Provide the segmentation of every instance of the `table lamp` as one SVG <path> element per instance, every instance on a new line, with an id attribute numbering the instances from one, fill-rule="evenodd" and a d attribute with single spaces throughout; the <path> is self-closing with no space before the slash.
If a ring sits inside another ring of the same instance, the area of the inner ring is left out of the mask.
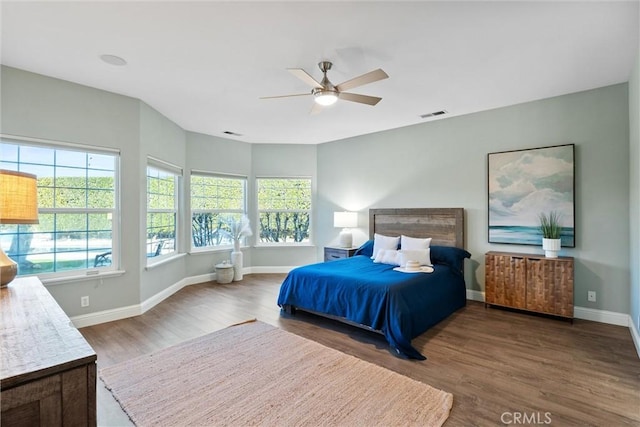
<path id="1" fill-rule="evenodd" d="M 353 241 L 351 231 L 348 229 L 357 227 L 357 212 L 334 212 L 334 227 L 338 228 L 342 228 L 339 237 L 339 241 L 340 247 L 347 248 L 352 247 Z"/>
<path id="2" fill-rule="evenodd" d="M 7 170 L 0 170 L 0 224 L 38 224 L 37 179 L 35 175 L 19 172 Z M 17 264 L 6 255 L 0 245 L 0 287 L 5 287 L 15 278 L 18 268 Z"/>

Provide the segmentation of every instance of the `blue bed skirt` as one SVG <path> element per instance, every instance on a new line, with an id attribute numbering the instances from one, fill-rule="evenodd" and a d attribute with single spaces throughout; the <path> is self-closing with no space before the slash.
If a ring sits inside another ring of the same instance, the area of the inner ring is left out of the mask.
<path id="1" fill-rule="evenodd" d="M 446 264 L 435 264 L 433 273 L 404 273 L 393 270 L 393 265 L 375 263 L 367 256 L 359 255 L 351 258 L 299 267 L 291 271 L 281 285 L 278 303 L 281 307 L 288 306 L 344 318 L 352 322 L 372 328 L 381 332 L 398 355 L 409 358 L 426 359 L 423 355 L 411 345 L 412 340 L 466 304 L 466 288 L 462 272 L 456 268 Z"/>

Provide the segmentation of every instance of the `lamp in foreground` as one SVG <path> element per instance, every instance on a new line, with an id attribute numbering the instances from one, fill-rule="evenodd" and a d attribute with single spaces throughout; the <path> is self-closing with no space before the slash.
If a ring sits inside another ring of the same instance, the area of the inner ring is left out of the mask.
<path id="1" fill-rule="evenodd" d="M 343 229 L 340 234 L 339 239 L 339 243 L 340 247 L 348 248 L 352 247 L 353 241 L 351 231 L 348 229 L 357 227 L 357 212 L 334 212 L 334 227 Z"/>
<path id="2" fill-rule="evenodd" d="M 20 172 L 5 170 L 0 170 L 0 224 L 38 224 L 37 188 L 37 179 L 35 175 Z M 8 257 L 0 246 L 0 287 L 6 287 L 16 276 L 18 267 L 16 263 Z"/>

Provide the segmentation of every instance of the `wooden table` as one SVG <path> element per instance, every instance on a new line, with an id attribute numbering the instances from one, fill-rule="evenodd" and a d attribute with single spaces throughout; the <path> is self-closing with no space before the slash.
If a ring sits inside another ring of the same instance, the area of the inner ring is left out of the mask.
<path id="1" fill-rule="evenodd" d="M 3 426 L 20 425 L 63 426 L 96 426 L 96 354 L 47 290 L 36 277 L 16 279 L 0 291 L 0 386 L 1 418 Z"/>

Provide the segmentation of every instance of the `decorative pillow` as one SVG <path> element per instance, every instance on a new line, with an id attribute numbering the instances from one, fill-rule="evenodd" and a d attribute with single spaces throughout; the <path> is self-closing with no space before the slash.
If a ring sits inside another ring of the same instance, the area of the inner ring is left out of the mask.
<path id="1" fill-rule="evenodd" d="M 450 266 L 459 271 L 463 270 L 465 258 L 470 258 L 471 254 L 465 250 L 460 248 L 443 246 L 431 246 L 431 254 L 430 252 L 431 259 L 434 264 L 442 264 Z"/>
<path id="2" fill-rule="evenodd" d="M 385 249 L 379 251 L 374 260 L 374 263 L 380 263 L 394 265 L 399 265 L 399 251 L 394 249 Z"/>
<path id="3" fill-rule="evenodd" d="M 369 240 L 363 244 L 358 248 L 354 254 L 354 256 L 359 255 L 367 256 L 368 257 L 372 257 L 374 241 L 373 240 Z"/>
<path id="4" fill-rule="evenodd" d="M 415 238 L 403 235 L 401 235 L 401 249 L 414 250 L 418 250 L 425 249 L 429 248 L 432 238 Z"/>
<path id="5" fill-rule="evenodd" d="M 374 259 L 380 250 L 389 249 L 397 250 L 400 239 L 400 236 L 396 237 L 385 236 L 380 234 L 374 233 L 374 241 L 373 250 L 371 258 Z"/>
<path id="6" fill-rule="evenodd" d="M 399 251 L 399 261 L 400 267 L 405 267 L 407 262 L 411 260 L 419 262 L 421 266 L 431 266 L 430 249 L 410 250 L 402 249 Z"/>

